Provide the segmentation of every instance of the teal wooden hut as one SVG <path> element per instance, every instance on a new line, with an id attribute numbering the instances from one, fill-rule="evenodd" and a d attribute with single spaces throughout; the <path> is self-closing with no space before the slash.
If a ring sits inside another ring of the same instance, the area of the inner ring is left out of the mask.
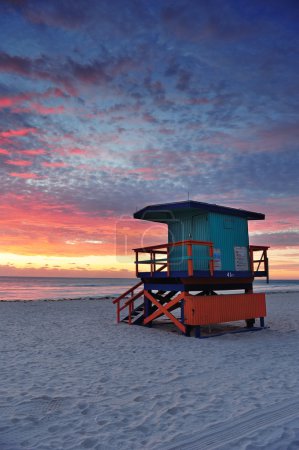
<path id="1" fill-rule="evenodd" d="M 138 306 L 133 318 L 135 297 L 134 288 L 130 292 L 132 298 L 129 309 L 128 323 L 136 323 L 151 324 L 153 320 L 164 314 L 184 332 L 193 326 L 199 327 L 204 324 L 245 319 L 247 326 L 252 326 L 257 316 L 261 319 L 261 324 L 264 325 L 265 305 L 265 295 L 253 293 L 253 282 L 255 277 L 265 277 L 268 282 L 269 276 L 267 252 L 268 247 L 249 245 L 248 220 L 264 220 L 265 214 L 190 200 L 180 202 L 150 205 L 136 212 L 134 218 L 147 221 L 168 224 L 168 242 L 165 244 L 134 249 L 136 257 L 136 276 L 142 280 L 137 284 L 137 288 L 143 284 L 144 304 Z M 244 294 L 225 295 L 220 299 L 215 291 L 237 290 L 244 289 Z M 183 310 L 181 320 L 173 321 L 174 316 L 169 312 L 179 307 Z M 127 291 L 114 302 L 118 305 L 128 295 Z M 121 309 L 119 305 L 118 312 L 119 321 Z M 199 291 L 196 295 L 189 293 Z"/>
<path id="2" fill-rule="evenodd" d="M 211 242 L 213 246 L 213 255 L 210 254 L 208 245 L 193 245 L 193 273 L 202 276 L 209 270 L 211 258 L 214 260 L 214 276 L 235 277 L 240 278 L 250 275 L 250 262 L 248 220 L 264 220 L 264 214 L 194 201 L 185 201 L 158 205 L 151 205 L 144 208 L 134 214 L 134 218 L 168 224 L 168 243 L 174 243 L 189 240 L 204 242 Z M 169 254 L 170 274 L 177 275 L 183 275 L 187 270 L 188 257 L 186 244 L 178 247 L 173 247 Z M 258 276 L 267 275 L 259 272 Z"/>

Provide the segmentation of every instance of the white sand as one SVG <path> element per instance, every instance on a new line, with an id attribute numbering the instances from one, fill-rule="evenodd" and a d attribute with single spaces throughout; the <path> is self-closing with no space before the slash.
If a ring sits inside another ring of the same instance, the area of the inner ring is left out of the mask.
<path id="1" fill-rule="evenodd" d="M 0 303 L 1 320 L 0 339 L 1 346 L 0 385 L 0 450 L 43 449 L 200 449 L 299 449 L 299 293 L 267 295 L 268 316 L 267 323 L 272 328 L 258 332 L 237 334 L 199 340 L 160 330 L 115 323 L 115 308 L 110 301 L 82 301 L 7 303 Z"/>

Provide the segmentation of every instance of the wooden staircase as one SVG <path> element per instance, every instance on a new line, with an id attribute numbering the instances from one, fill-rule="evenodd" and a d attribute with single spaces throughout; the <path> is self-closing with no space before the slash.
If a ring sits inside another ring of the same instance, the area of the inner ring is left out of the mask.
<path id="1" fill-rule="evenodd" d="M 179 307 L 178 303 L 180 299 L 177 291 L 158 291 L 154 293 L 145 291 L 144 289 L 136 290 L 142 285 L 141 281 L 118 297 L 113 302 L 117 307 L 117 322 L 124 322 L 130 325 L 150 325 L 153 318 L 157 318 L 165 314 L 173 321 L 178 322 L 178 320 L 172 316 L 171 312 Z M 122 317 L 121 312 L 127 309 L 127 313 Z M 151 306 L 146 307 L 145 302 Z M 144 296 L 143 301 L 139 298 Z M 149 304 L 148 299 L 152 299 Z"/>
<path id="2" fill-rule="evenodd" d="M 122 294 L 113 301 L 113 304 L 116 304 L 117 308 L 117 323 L 122 321 L 126 322 L 131 325 L 139 320 L 141 323 L 141 317 L 143 321 L 144 307 L 144 302 L 140 303 L 136 306 L 134 306 L 136 300 L 138 300 L 144 293 L 143 289 L 138 291 L 136 290 L 144 284 L 141 280 L 131 288 Z M 127 316 L 121 319 L 121 312 L 126 309 L 128 309 L 128 313 Z"/>

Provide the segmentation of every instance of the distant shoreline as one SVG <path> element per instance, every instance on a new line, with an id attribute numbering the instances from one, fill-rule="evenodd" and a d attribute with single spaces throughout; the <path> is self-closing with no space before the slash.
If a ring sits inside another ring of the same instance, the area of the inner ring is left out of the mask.
<path id="1" fill-rule="evenodd" d="M 115 299 L 119 295 L 115 295 L 107 296 L 103 295 L 98 297 L 84 297 L 64 298 L 60 298 L 30 299 L 26 300 L 22 299 L 16 299 L 8 300 L 0 299 L 0 303 L 25 303 L 48 302 L 64 302 L 85 301 L 83 302 L 90 301 L 111 301 Z M 299 293 L 299 286 L 298 290 L 276 291 L 271 291 L 265 292 L 266 296 L 271 295 L 281 295 L 294 294 Z M 223 292 L 217 295 L 227 295 Z"/>

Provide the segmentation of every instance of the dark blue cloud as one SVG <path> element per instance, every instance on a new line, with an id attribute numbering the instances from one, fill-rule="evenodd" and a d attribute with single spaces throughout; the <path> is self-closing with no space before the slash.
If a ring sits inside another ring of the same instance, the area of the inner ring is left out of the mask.
<path id="1" fill-rule="evenodd" d="M 32 157 L 32 168 L 39 178 L 28 189 L 50 190 L 57 196 L 78 204 L 85 211 L 100 213 L 107 202 L 112 211 L 123 213 L 133 205 L 184 197 L 189 189 L 198 199 L 218 196 L 227 203 L 231 192 L 233 202 L 266 200 L 281 195 L 288 196 L 296 191 L 298 155 L 298 124 L 296 120 L 299 100 L 297 2 L 219 1 L 102 1 L 55 1 L 46 3 L 35 0 L 21 1 L 6 1 L 5 14 L 1 18 L 3 36 L 0 47 L 0 69 L 4 96 L 31 92 L 30 100 L 23 99 L 17 106 L 1 109 L 2 129 L 35 127 L 40 131 L 31 136 L 2 143 L 8 150 L 19 151 L 44 147 L 46 153 Z M 5 41 L 10 24 L 23 40 L 10 37 Z M 42 93 L 59 88 L 64 95 L 43 97 Z M 49 114 L 61 105 L 65 109 L 59 114 Z M 50 167 L 64 161 L 66 167 Z M 10 169 L 5 164 L 2 168 L 8 174 Z M 24 180 L 13 180 L 21 186 Z"/>

